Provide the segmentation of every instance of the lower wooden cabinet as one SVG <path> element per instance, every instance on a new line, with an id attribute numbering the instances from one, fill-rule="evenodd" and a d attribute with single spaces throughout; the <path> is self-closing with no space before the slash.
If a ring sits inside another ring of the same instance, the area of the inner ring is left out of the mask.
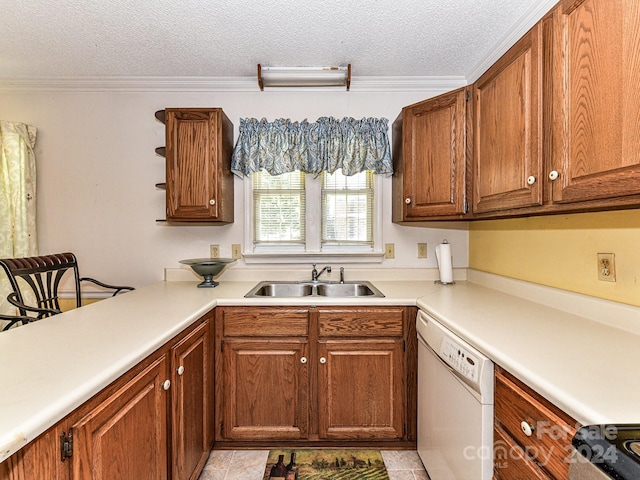
<path id="1" fill-rule="evenodd" d="M 73 454 L 70 459 L 72 467 L 72 479 L 77 480 L 108 479 L 122 478 L 141 479 L 147 478 L 161 480 L 167 479 L 167 413 L 168 395 L 162 384 L 167 380 L 167 355 L 162 355 L 150 365 L 128 382 L 121 386 L 114 394 L 110 395 L 72 426 Z"/>
<path id="2" fill-rule="evenodd" d="M 211 449 L 213 440 L 213 374 L 211 322 L 208 315 L 193 325 L 85 403 L 4 462 L 0 463 L 0 478 L 10 480 L 44 479 L 49 480 L 146 479 L 153 480 L 197 480 Z M 68 451 L 68 458 L 62 458 L 63 449 Z"/>
<path id="3" fill-rule="evenodd" d="M 211 321 L 207 319 L 171 348 L 172 366 L 171 384 L 172 414 L 172 480 L 193 480 L 197 479 L 208 458 L 213 441 L 213 371 Z"/>
<path id="4" fill-rule="evenodd" d="M 403 438 L 405 421 L 403 399 L 404 372 L 403 351 L 403 343 L 401 339 L 379 340 L 362 341 L 344 340 L 321 340 L 318 347 L 320 365 L 318 369 L 318 384 L 319 438 L 325 439 L 396 440 Z"/>
<path id="5" fill-rule="evenodd" d="M 503 480 L 538 479 L 567 480 L 572 448 L 571 441 L 578 425 L 575 420 L 503 369 L 496 367 L 495 386 L 494 469 L 496 478 Z"/>
<path id="6" fill-rule="evenodd" d="M 266 445 L 274 441 L 290 441 L 300 445 L 318 442 L 347 444 L 358 441 L 415 442 L 415 427 L 407 428 L 407 424 L 415 421 L 415 391 L 409 378 L 415 374 L 415 348 L 407 347 L 407 343 L 415 344 L 415 309 L 406 307 L 324 307 L 320 308 L 254 307 L 217 307 L 216 312 L 216 416 L 218 423 L 215 440 L 217 444 L 237 444 Z"/>

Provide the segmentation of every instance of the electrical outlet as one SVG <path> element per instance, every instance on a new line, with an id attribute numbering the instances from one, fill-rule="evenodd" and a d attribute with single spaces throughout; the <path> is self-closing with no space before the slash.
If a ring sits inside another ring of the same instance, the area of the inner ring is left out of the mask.
<path id="1" fill-rule="evenodd" d="M 210 245 L 210 258 L 220 258 L 220 246 L 218 245 L 212 245 L 214 244 Z"/>
<path id="2" fill-rule="evenodd" d="M 427 243 L 419 243 L 417 244 L 418 250 L 417 257 L 420 258 L 427 258 Z"/>
<path id="3" fill-rule="evenodd" d="M 597 253 L 598 271 L 598 280 L 612 282 L 616 282 L 615 258 L 615 254 L 611 253 Z"/>
<path id="4" fill-rule="evenodd" d="M 232 258 L 235 259 L 241 259 L 242 255 L 241 246 L 240 244 L 232 244 Z"/>
<path id="5" fill-rule="evenodd" d="M 394 259 L 395 257 L 395 247 L 394 243 L 389 243 L 385 244 L 385 258 L 388 259 Z"/>

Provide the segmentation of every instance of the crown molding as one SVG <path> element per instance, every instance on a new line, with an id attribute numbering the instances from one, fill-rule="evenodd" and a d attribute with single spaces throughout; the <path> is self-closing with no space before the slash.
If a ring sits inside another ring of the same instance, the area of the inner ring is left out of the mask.
<path id="1" fill-rule="evenodd" d="M 336 91 L 348 93 L 344 88 L 309 87 L 273 88 L 260 92 L 256 77 L 117 77 L 24 77 L 18 78 L 0 77 L 0 91 L 58 91 L 81 92 L 108 92 L 112 91 L 125 92 L 249 92 L 267 95 L 276 93 L 310 91 L 323 92 Z M 352 77 L 350 92 L 422 92 L 433 95 L 464 86 L 467 82 L 464 76 L 440 76 L 370 77 Z"/>
<path id="2" fill-rule="evenodd" d="M 471 70 L 466 77 L 469 84 L 473 83 L 485 72 L 521 38 L 539 21 L 557 4 L 558 0 L 540 0 L 538 3 L 529 8 L 516 24 L 509 30 L 490 52 L 481 59 Z"/>

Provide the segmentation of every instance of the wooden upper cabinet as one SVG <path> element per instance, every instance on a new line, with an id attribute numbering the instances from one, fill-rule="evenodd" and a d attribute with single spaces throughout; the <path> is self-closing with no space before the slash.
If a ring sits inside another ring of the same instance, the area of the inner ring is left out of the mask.
<path id="1" fill-rule="evenodd" d="M 466 89 L 463 88 L 405 107 L 393 126 L 394 150 L 393 198 L 392 213 L 394 222 L 409 222 L 441 217 L 458 218 L 466 213 L 466 126 Z"/>
<path id="2" fill-rule="evenodd" d="M 640 4 L 637 0 L 564 0 L 559 3 L 553 14 L 552 42 L 552 152 L 549 173 L 557 171 L 557 179 L 552 182 L 552 202 L 557 203 L 577 202 L 598 199 L 616 199 L 618 203 L 632 202 L 638 204 L 640 200 L 626 197 L 640 194 L 640 136 L 637 129 L 640 124 L 640 90 L 637 85 L 640 74 Z"/>
<path id="3" fill-rule="evenodd" d="M 542 120 L 542 26 L 539 22 L 486 72 L 474 83 L 473 212 L 478 213 L 543 205 Z"/>
<path id="4" fill-rule="evenodd" d="M 167 221 L 186 222 L 229 223 L 234 221 L 233 199 L 233 176 L 230 170 L 230 163 L 233 145 L 233 126 L 221 108 L 201 108 L 185 109 L 167 108 L 165 112 L 166 136 L 166 215 Z"/>

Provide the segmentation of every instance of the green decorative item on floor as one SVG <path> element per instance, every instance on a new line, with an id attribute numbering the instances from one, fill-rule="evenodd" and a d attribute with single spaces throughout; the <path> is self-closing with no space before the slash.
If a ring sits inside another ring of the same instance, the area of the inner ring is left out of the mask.
<path id="1" fill-rule="evenodd" d="M 338 449 L 280 449 L 270 451 L 264 476 L 264 480 L 269 480 L 272 469 L 278 462 L 279 456 L 284 456 L 284 465 L 290 463 L 291 453 L 295 453 L 295 461 L 298 475 L 291 473 L 286 477 L 271 477 L 301 480 L 388 480 L 389 479 L 380 450 Z"/>

